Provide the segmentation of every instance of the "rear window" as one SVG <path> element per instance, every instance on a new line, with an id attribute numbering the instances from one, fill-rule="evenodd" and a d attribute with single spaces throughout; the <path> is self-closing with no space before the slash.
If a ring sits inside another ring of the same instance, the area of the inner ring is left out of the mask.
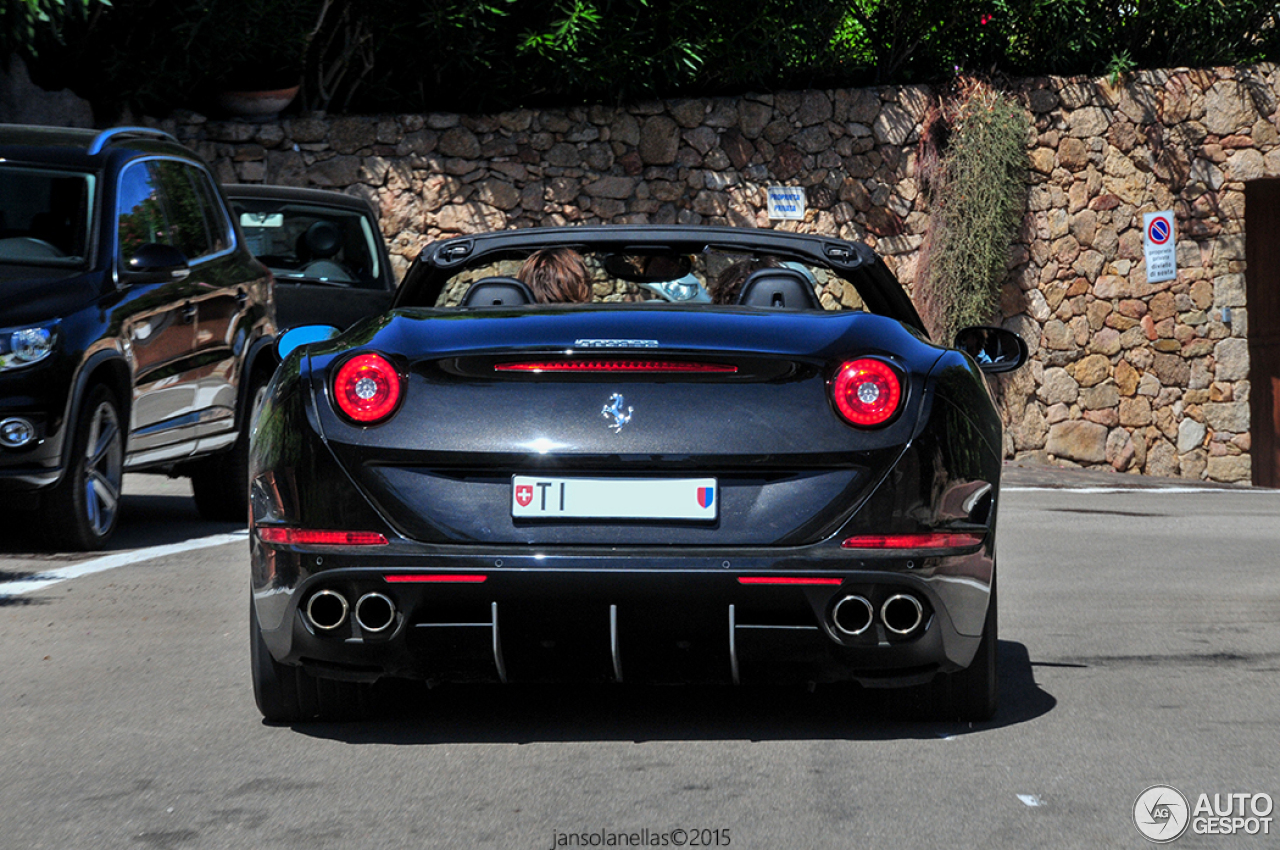
<path id="1" fill-rule="evenodd" d="M 23 264 L 80 267 L 87 265 L 96 179 L 93 174 L 26 167 L 3 164 L 0 168 L 0 262 Z"/>

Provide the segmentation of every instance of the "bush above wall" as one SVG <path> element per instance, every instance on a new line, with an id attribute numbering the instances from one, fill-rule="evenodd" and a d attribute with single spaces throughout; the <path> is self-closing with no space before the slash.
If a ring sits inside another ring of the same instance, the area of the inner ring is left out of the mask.
<path id="1" fill-rule="evenodd" d="M 70 88 L 91 100 L 105 121 L 125 107 L 160 116 L 175 108 L 205 109 L 219 86 L 244 87 L 244 76 L 267 78 L 267 89 L 303 82 L 297 109 L 359 112 L 499 111 L 517 107 L 632 102 L 655 97 L 686 97 L 788 89 L 950 81 L 960 74 L 1122 74 L 1133 69 L 1192 63 L 1207 66 L 1280 59 L 1280 32 L 1274 0 L 1146 0 L 1134 4 L 1099 0 L 854 0 L 673 0 L 659 4 L 641 0 L 377 0 L 112 0 L 0 0 L 0 47 L 37 57 L 31 73 L 46 89 Z M 26 13 L 34 8 L 51 12 L 47 23 Z"/>

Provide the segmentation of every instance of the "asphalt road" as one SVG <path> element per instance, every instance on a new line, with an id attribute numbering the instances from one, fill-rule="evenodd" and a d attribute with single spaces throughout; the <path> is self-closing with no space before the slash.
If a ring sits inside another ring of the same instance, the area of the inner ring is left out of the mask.
<path id="1" fill-rule="evenodd" d="M 1152 784 L 1171 784 L 1195 806 L 1200 794 L 1280 794 L 1280 492 L 1193 487 L 1121 477 L 1009 470 L 1000 529 L 1002 708 L 994 722 L 978 725 L 911 723 L 887 715 L 874 700 L 800 690 L 707 688 L 386 687 L 382 716 L 366 723 L 267 726 L 255 710 L 248 678 L 246 544 L 234 527 L 199 522 L 182 483 L 143 475 L 127 478 L 122 531 L 113 552 L 89 556 L 37 551 L 20 517 L 0 527 L 0 848 L 549 848 L 567 846 L 728 846 L 736 848 L 1145 847 L 1132 816 L 1136 797 Z M 1176 847 L 1280 847 L 1280 823 L 1267 835 L 1182 835 Z M 155 556 L 157 545 L 197 547 Z"/>

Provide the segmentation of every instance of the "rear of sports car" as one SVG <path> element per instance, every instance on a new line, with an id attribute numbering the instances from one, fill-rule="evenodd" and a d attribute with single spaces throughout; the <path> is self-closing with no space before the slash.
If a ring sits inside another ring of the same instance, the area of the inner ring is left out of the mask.
<path id="1" fill-rule="evenodd" d="M 994 540 L 1001 428 L 980 372 L 965 355 L 930 344 L 898 321 L 869 314 L 593 305 L 580 307 L 397 311 L 290 354 L 276 375 L 255 432 L 251 477 L 255 687 L 263 714 L 278 721 L 339 714 L 352 706 L 364 684 L 389 676 L 441 681 L 790 682 L 857 682 L 869 687 L 919 687 L 942 715 L 981 720 L 995 710 Z"/>

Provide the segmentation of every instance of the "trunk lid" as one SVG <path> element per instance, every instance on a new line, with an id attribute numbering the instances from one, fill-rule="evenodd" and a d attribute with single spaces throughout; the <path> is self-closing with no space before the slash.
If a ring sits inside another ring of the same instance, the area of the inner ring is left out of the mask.
<path id="1" fill-rule="evenodd" d="M 941 351 L 919 339 L 897 322 L 863 313 L 783 314 L 773 311 L 626 307 L 519 311 L 501 316 L 451 312 L 400 313 L 355 328 L 339 342 L 387 355 L 405 375 L 404 399 L 398 412 L 382 425 L 358 428 L 339 416 L 328 402 L 331 367 L 342 355 L 318 354 L 312 358 L 312 384 L 321 431 L 334 453 L 371 500 L 405 533 L 415 538 L 464 543 L 757 546 L 807 543 L 835 531 L 910 441 L 924 398 L 924 376 Z M 515 475 L 560 479 L 713 479 L 719 497 L 713 520 L 519 518 L 512 515 Z M 827 383 L 838 364 L 861 355 L 893 363 L 903 378 L 905 400 L 896 419 L 880 429 L 856 429 L 833 409 Z M 605 364 L 604 371 L 507 371 L 511 364 Z M 717 372 L 651 371 L 633 364 L 716 366 Z"/>

